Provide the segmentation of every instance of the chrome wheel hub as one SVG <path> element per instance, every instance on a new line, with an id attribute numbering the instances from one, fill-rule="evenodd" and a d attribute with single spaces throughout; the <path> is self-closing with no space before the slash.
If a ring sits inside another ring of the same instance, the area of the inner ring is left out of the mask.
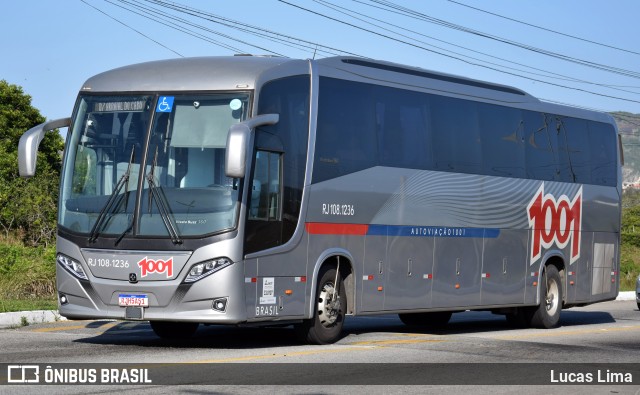
<path id="1" fill-rule="evenodd" d="M 320 322 L 323 326 L 328 327 L 334 324 L 339 316 L 340 302 L 340 298 L 332 283 L 325 283 L 321 290 L 318 301 L 318 317 Z"/>

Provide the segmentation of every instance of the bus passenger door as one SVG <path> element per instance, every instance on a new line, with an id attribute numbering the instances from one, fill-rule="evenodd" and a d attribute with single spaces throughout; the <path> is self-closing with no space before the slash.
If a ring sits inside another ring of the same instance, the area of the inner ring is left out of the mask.
<path id="1" fill-rule="evenodd" d="M 299 257 L 293 252 L 260 255 L 254 254 L 251 259 L 245 259 L 245 292 L 249 319 L 254 318 L 263 319 L 301 316 L 304 312 L 306 279 L 304 269 L 291 263 L 306 261 L 302 249 Z M 283 184 L 283 153 L 261 149 L 257 149 L 254 156 L 252 176 L 250 180 L 250 190 L 247 202 L 247 215 L 244 254 L 257 253 L 281 245 L 283 222 L 282 218 Z"/>
<path id="2" fill-rule="evenodd" d="M 263 250 L 281 245 L 282 227 L 281 209 L 282 193 L 282 154 L 274 152 L 255 150 L 254 164 L 249 191 L 247 220 L 245 234 L 245 254 Z"/>

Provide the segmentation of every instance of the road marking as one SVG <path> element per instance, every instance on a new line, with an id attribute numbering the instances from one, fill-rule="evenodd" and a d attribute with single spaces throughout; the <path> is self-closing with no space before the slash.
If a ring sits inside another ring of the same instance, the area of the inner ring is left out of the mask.
<path id="1" fill-rule="evenodd" d="M 366 348 L 368 347 L 341 347 L 337 349 L 330 346 L 326 346 L 332 348 L 325 348 L 318 350 L 314 350 L 294 352 L 283 354 L 277 354 L 259 355 L 225 358 L 221 359 L 205 360 L 192 361 L 186 363 L 215 363 L 234 362 L 247 361 L 257 359 L 279 358 L 283 358 L 330 353 L 354 351 L 360 351 L 369 350 L 376 347 Z"/>
<path id="2" fill-rule="evenodd" d="M 454 335 L 449 334 L 445 335 L 429 333 L 390 333 L 388 334 L 397 337 L 399 337 L 421 339 L 440 340 L 444 341 Z"/>
<path id="3" fill-rule="evenodd" d="M 349 344 L 354 345 L 364 345 L 379 346 L 381 347 L 390 345 L 401 344 L 408 344 L 429 343 L 433 343 L 444 342 L 447 340 L 441 339 L 391 339 L 387 340 L 362 341 Z"/>
<path id="4" fill-rule="evenodd" d="M 72 330 L 86 328 L 86 326 L 84 325 L 76 325 L 74 326 L 53 327 L 32 329 L 31 331 L 34 332 L 52 332 L 57 331 Z"/>
<path id="5" fill-rule="evenodd" d="M 447 340 L 441 339 L 436 339 L 412 338 L 410 339 L 394 339 L 382 340 L 362 341 L 348 344 L 349 346 L 339 347 L 331 347 L 314 350 L 302 351 L 280 354 L 253 355 L 240 357 L 235 357 L 219 359 L 193 361 L 189 363 L 214 363 L 237 362 L 275 358 L 283 358 L 332 353 L 356 351 L 366 351 L 378 348 L 383 348 L 390 345 L 445 342 Z M 423 337 L 429 335 L 423 335 L 399 334 L 395 336 L 419 336 Z"/>
<path id="6" fill-rule="evenodd" d="M 32 332 L 36 332 L 40 333 L 62 331 L 68 330 L 87 329 L 102 329 L 103 333 L 112 328 L 121 322 L 111 322 L 104 324 L 99 327 L 93 328 L 88 328 L 86 324 L 84 325 L 65 325 L 53 327 L 41 328 L 31 329 Z"/>
<path id="7" fill-rule="evenodd" d="M 508 340 L 523 339 L 541 337 L 549 337 L 584 334 L 610 332 L 632 331 L 636 330 L 640 330 L 640 325 L 632 325 L 634 326 L 629 326 L 606 328 L 601 328 L 577 330 L 547 330 L 543 332 L 504 336 L 496 336 L 490 338 L 502 340 Z"/>

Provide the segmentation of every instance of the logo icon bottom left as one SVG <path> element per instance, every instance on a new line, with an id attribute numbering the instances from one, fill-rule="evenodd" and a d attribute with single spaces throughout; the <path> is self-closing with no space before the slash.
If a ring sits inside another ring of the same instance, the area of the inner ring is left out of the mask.
<path id="1" fill-rule="evenodd" d="M 8 377 L 7 383 L 39 383 L 39 365 L 8 365 L 7 377 Z"/>

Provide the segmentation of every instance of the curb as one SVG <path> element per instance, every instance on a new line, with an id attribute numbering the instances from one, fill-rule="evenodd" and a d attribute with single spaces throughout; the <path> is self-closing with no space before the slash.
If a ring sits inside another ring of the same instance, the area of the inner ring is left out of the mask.
<path id="1" fill-rule="evenodd" d="M 66 318 L 61 316 L 58 311 L 52 310 L 36 310 L 34 311 L 26 311 L 16 312 L 0 313 L 0 328 L 6 328 L 19 327 L 36 324 L 67 320 Z"/>
<path id="2" fill-rule="evenodd" d="M 617 298 L 616 297 L 616 301 L 635 301 L 636 299 L 636 292 L 632 291 L 627 291 L 623 292 L 619 292 L 619 294 Z"/>
<path id="3" fill-rule="evenodd" d="M 67 321 L 65 317 L 60 316 L 59 312 L 54 310 L 37 310 L 35 311 L 26 311 L 18 312 L 0 313 L 0 328 L 12 328 L 36 324 L 59 321 Z M 634 291 L 626 291 L 624 292 L 620 292 L 615 301 L 636 301 L 636 295 Z"/>

